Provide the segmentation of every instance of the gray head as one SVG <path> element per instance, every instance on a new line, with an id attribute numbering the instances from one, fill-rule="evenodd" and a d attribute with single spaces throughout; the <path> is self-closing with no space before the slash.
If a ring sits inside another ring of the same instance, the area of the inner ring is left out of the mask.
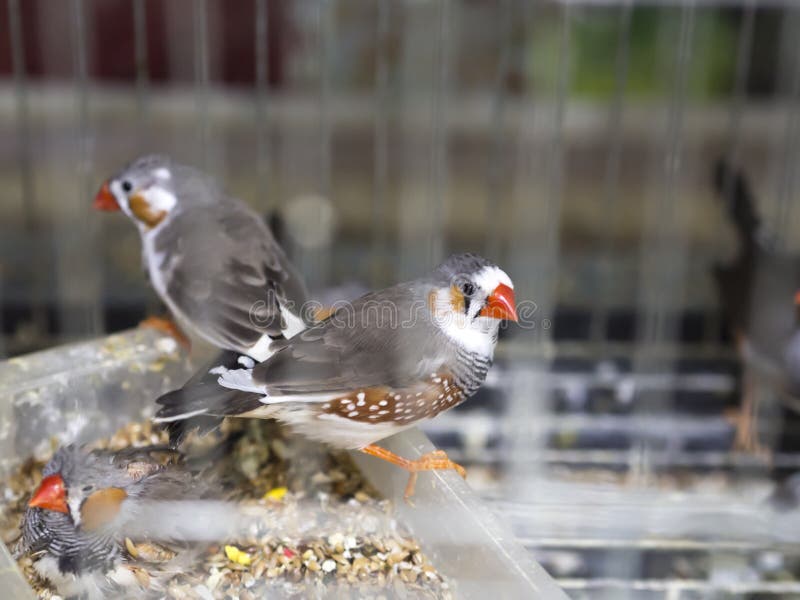
<path id="1" fill-rule="evenodd" d="M 130 476 L 127 465 L 120 464 L 113 453 L 100 451 L 90 452 L 74 446 L 67 446 L 59 449 L 43 470 L 42 482 L 29 501 L 29 507 L 49 514 L 44 518 L 62 520 L 66 517 L 74 526 L 88 531 L 97 530 L 115 518 L 123 503 L 130 493 L 130 487 L 139 480 Z"/>
<path id="2" fill-rule="evenodd" d="M 507 274 L 495 264 L 476 254 L 468 253 L 452 255 L 435 269 L 429 279 L 434 287 L 428 298 L 428 303 L 437 326 L 452 339 L 468 350 L 490 355 L 496 342 L 499 325 L 503 320 L 517 321 L 513 283 Z"/>
<path id="3" fill-rule="evenodd" d="M 112 567 L 120 557 L 119 545 L 104 530 L 104 525 L 114 519 L 127 495 L 120 467 L 115 465 L 110 453 L 91 453 L 72 446 L 60 448 L 43 470 L 43 480 L 30 499 L 22 524 L 23 544 L 28 552 L 42 553 L 42 558 L 49 557 L 51 568 L 63 574 L 81 575 L 89 571 L 105 571 Z M 43 567 L 40 573 L 47 578 L 53 574 Z"/>
<path id="4" fill-rule="evenodd" d="M 94 206 L 97 210 L 116 211 L 121 210 L 137 224 L 143 232 L 157 227 L 175 210 L 185 206 L 218 202 L 222 197 L 219 187 L 211 177 L 194 168 L 176 163 L 166 156 L 160 155 L 147 155 L 134 160 L 105 182 L 95 197 Z"/>

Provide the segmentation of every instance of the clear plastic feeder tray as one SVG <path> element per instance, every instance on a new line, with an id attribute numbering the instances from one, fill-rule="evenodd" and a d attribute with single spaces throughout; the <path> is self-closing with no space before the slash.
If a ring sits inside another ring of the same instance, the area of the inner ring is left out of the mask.
<path id="1" fill-rule="evenodd" d="M 22 459 L 48 449 L 54 438 L 59 443 L 84 442 L 108 435 L 128 422 L 152 415 L 154 397 L 179 385 L 191 375 L 191 364 L 179 354 L 173 340 L 151 330 L 136 330 L 102 339 L 58 348 L 0 363 L 0 461 L 0 475 L 7 475 Z M 403 471 L 356 452 L 354 460 L 370 482 L 386 497 L 395 500 L 397 520 L 409 529 L 458 598 L 566 598 L 565 594 L 496 519 L 455 472 L 439 472 L 420 475 L 413 507 L 401 501 L 407 477 Z M 0 588 L 8 598 L 34 598 L 33 593 L 5 547 L 0 544 Z M 433 450 L 430 441 L 416 429 L 387 440 L 385 446 L 409 458 Z"/>

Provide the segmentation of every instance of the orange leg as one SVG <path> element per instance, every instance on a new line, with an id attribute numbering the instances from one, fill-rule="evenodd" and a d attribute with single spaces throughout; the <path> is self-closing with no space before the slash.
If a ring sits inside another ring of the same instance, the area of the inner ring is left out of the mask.
<path id="1" fill-rule="evenodd" d="M 180 329 L 175 322 L 170 319 L 161 317 L 150 316 L 139 323 L 139 327 L 150 328 L 168 334 L 175 338 L 187 351 L 191 351 L 191 343 L 189 339 Z"/>
<path id="2" fill-rule="evenodd" d="M 405 490 L 404 497 L 407 501 L 414 494 L 418 473 L 422 471 L 452 469 L 456 470 L 462 477 L 466 478 L 466 472 L 463 467 L 451 461 L 443 450 L 436 450 L 426 454 L 415 460 L 409 460 L 373 444 L 362 448 L 361 451 L 372 456 L 383 459 L 404 469 L 409 472 L 409 479 Z"/>
<path id="3" fill-rule="evenodd" d="M 741 408 L 733 418 L 736 428 L 734 447 L 745 452 L 769 459 L 770 451 L 761 444 L 758 433 L 758 421 L 759 397 L 758 390 L 753 389 L 753 383 L 745 365 L 742 380 L 742 393 Z M 745 356 L 747 339 L 742 331 L 738 330 L 734 332 L 735 345 L 740 356 Z"/>
<path id="4" fill-rule="evenodd" d="M 734 444 L 735 448 L 755 455 L 760 457 L 769 459 L 770 452 L 760 441 L 758 433 L 758 391 L 753 389 L 751 381 L 746 375 L 743 384 L 741 409 L 736 419 L 736 436 Z"/>
<path id="5" fill-rule="evenodd" d="M 336 307 L 319 307 L 316 311 L 313 317 L 316 322 L 320 322 L 326 319 L 334 313 Z"/>

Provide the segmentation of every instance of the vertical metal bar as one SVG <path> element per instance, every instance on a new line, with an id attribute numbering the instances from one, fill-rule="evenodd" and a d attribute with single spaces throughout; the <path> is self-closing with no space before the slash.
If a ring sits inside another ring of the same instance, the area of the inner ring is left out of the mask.
<path id="1" fill-rule="evenodd" d="M 29 118 L 26 69 L 19 0 L 9 0 L 7 5 L 14 89 L 16 120 L 17 169 L 20 175 L 21 207 L 26 235 L 32 238 L 36 233 L 36 210 L 31 161 L 30 123 Z M 37 333 L 42 332 L 45 325 L 45 315 L 41 302 L 42 285 L 45 283 L 46 277 L 40 257 L 41 247 L 31 259 L 32 272 L 36 275 L 32 285 L 30 302 L 33 320 Z M 0 335 L 0 356 L 7 355 L 5 336 Z M 0 273 L 0 291 L 2 291 L 2 277 Z"/>
<path id="2" fill-rule="evenodd" d="M 17 158 L 17 166 L 20 178 L 21 200 L 21 211 L 24 216 L 24 226 L 26 235 L 32 240 L 36 240 L 37 251 L 30 256 L 30 262 L 32 278 L 30 294 L 31 318 L 34 329 L 37 335 L 45 336 L 47 327 L 47 315 L 46 311 L 47 291 L 50 279 L 49 264 L 44 258 L 46 250 L 46 238 L 37 219 L 37 207 L 32 155 L 31 129 L 26 62 L 19 0 L 8 0 L 8 15 L 14 87 Z M 5 347 L 1 349 L 5 354 Z"/>
<path id="3" fill-rule="evenodd" d="M 612 243 L 615 232 L 617 197 L 619 193 L 619 184 L 623 134 L 622 129 L 622 119 L 625 103 L 625 91 L 628 79 L 632 6 L 631 1 L 627 1 L 619 9 L 618 38 L 614 74 L 614 91 L 610 104 L 605 138 L 608 143 L 608 150 L 605 166 L 604 189 L 604 223 L 605 239 L 599 271 L 599 292 L 593 300 L 594 309 L 591 322 L 591 339 L 601 356 L 607 356 L 606 350 L 599 347 L 605 342 L 605 337 L 613 273 L 612 266 L 614 261 Z"/>
<path id="4" fill-rule="evenodd" d="M 388 199 L 388 137 L 389 115 L 389 70 L 388 57 L 390 0 L 378 0 L 377 11 L 375 79 L 375 96 L 373 125 L 374 147 L 372 215 L 372 285 L 376 288 L 385 286 L 388 278 L 386 272 L 388 265 L 386 210 Z"/>
<path id="5" fill-rule="evenodd" d="M 728 164 L 734 164 L 738 162 L 741 139 L 741 127 L 743 110 L 746 99 L 746 88 L 750 65 L 755 17 L 755 0 L 747 0 L 746 4 L 743 9 L 741 23 L 737 40 L 737 54 L 733 87 L 728 120 L 728 143 L 725 154 L 725 159 Z M 715 313 L 704 321 L 704 340 L 707 345 L 714 346 L 718 344 L 721 325 L 721 317 L 720 313 Z M 734 183 L 732 178 L 722 184 L 726 187 L 725 197 L 730 197 L 730 191 L 728 187 Z"/>
<path id="6" fill-rule="evenodd" d="M 319 36 L 318 56 L 320 75 L 319 111 L 320 147 L 320 168 L 319 191 L 323 197 L 330 199 L 331 191 L 331 147 L 330 102 L 330 72 L 328 56 L 330 50 L 332 22 L 331 17 L 333 0 L 321 0 L 318 4 Z"/>
<path id="7" fill-rule="evenodd" d="M 269 57 L 268 52 L 268 19 L 267 0 L 255 0 L 255 92 L 256 142 L 256 167 L 257 197 L 263 198 L 258 207 L 270 210 L 276 207 L 278 200 L 270 197 L 270 150 L 268 114 Z"/>
<path id="8" fill-rule="evenodd" d="M 149 76 L 147 42 L 146 5 L 144 0 L 133 0 L 134 46 L 135 81 L 136 93 L 136 116 L 137 124 L 136 133 L 138 140 L 138 146 L 141 152 L 145 152 L 148 146 L 148 134 L 146 126 L 148 109 L 149 84 L 148 84 Z"/>
<path id="9" fill-rule="evenodd" d="M 431 147 L 430 186 L 428 260 L 430 266 L 438 263 L 444 255 L 444 223 L 447 168 L 447 128 L 445 107 L 447 100 L 448 58 L 449 32 L 449 0 L 441 0 L 437 3 L 438 9 L 438 33 L 436 53 L 434 64 L 435 72 L 434 76 L 435 86 L 432 107 Z"/>
<path id="10" fill-rule="evenodd" d="M 500 227 L 504 221 L 500 206 L 503 202 L 504 175 L 503 170 L 505 155 L 505 122 L 507 107 L 507 79 L 512 60 L 512 32 L 514 8 L 513 0 L 505 0 L 500 7 L 502 13 L 497 21 L 497 35 L 501 48 L 495 79 L 490 118 L 492 132 L 487 180 L 485 211 L 486 234 L 485 245 L 486 256 L 497 261 L 501 260 L 502 242 L 503 237 Z M 493 210 L 496 216 L 492 216 Z"/>
<path id="11" fill-rule="evenodd" d="M 541 161 L 536 156 L 521 163 L 520 170 L 523 191 L 515 190 L 515 213 L 512 220 L 526 223 L 518 231 L 510 262 L 513 273 L 528 273 L 519 286 L 522 301 L 536 301 L 535 325 L 531 330 L 523 332 L 529 343 L 539 343 L 545 350 L 543 358 L 527 362 L 524 369 L 516 370 L 510 385 L 511 400 L 507 417 L 511 441 L 509 482 L 520 476 L 527 477 L 542 465 L 530 465 L 529 457 L 539 455 L 547 443 L 546 431 L 537 425 L 546 409 L 549 392 L 548 382 L 552 349 L 552 315 L 555 304 L 557 288 L 558 254 L 565 154 L 565 134 L 564 127 L 571 81 L 571 60 L 572 6 L 563 4 L 559 8 L 559 37 L 556 69 L 558 76 L 552 98 L 554 103 L 553 113 L 539 120 L 547 123 L 549 128 L 545 142 L 535 142 L 543 156 Z M 538 191 L 543 200 L 530 203 L 531 183 L 543 178 L 532 175 L 538 163 L 545 163 L 544 188 Z M 525 132 L 528 138 L 543 139 L 534 132 Z M 530 16 L 526 11 L 525 20 L 530 21 Z M 513 486 L 508 492 L 514 495 Z M 544 111 L 542 105 L 536 110 Z"/>
<path id="12" fill-rule="evenodd" d="M 695 7 L 692 0 L 688 0 L 681 5 L 677 42 L 674 46 L 673 75 L 666 120 L 663 132 L 663 149 L 659 149 L 656 159 L 659 166 L 652 191 L 645 209 L 644 238 L 639 270 L 643 316 L 637 328 L 638 344 L 634 359 L 634 369 L 638 372 L 656 369 L 661 372 L 674 368 L 672 362 L 674 358 L 667 350 L 670 339 L 670 310 L 675 315 L 686 284 L 686 232 L 679 229 L 676 219 L 680 197 L 677 191 L 678 180 L 683 167 L 683 130 L 695 19 Z M 658 450 L 650 447 L 649 442 L 645 437 L 634 437 L 629 466 L 629 480 L 647 483 L 652 474 L 651 453 Z M 665 391 L 659 400 L 665 412 L 672 397 Z M 663 363 L 654 357 L 654 349 L 664 346 Z M 676 445 L 668 443 L 665 452 L 673 451 Z M 650 406 L 641 411 L 659 410 Z M 666 48 L 672 49 L 671 37 Z"/>
<path id="13" fill-rule="evenodd" d="M 25 56 L 19 0 L 8 0 L 8 13 L 13 74 L 15 90 L 17 153 L 18 169 L 21 177 L 22 203 L 22 213 L 24 215 L 26 231 L 33 233 L 36 225 L 36 205 L 31 160 L 31 145 L 28 86 L 27 81 Z"/>
<path id="14" fill-rule="evenodd" d="M 675 219 L 677 198 L 676 184 L 681 168 L 683 140 L 683 124 L 688 76 L 688 66 L 691 55 L 695 10 L 692 4 L 684 4 L 681 10 L 679 38 L 676 48 L 675 77 L 665 132 L 666 145 L 664 153 L 662 180 L 656 195 L 654 233 L 654 256 L 656 271 L 650 270 L 650 276 L 645 272 L 645 278 L 650 280 L 649 301 L 651 309 L 645 321 L 643 341 L 651 345 L 666 340 L 666 316 L 668 299 L 659 277 L 669 276 L 669 270 L 675 263 L 671 259 L 674 255 L 674 242 L 671 235 Z"/>
<path id="15" fill-rule="evenodd" d="M 62 333 L 69 337 L 96 335 L 102 330 L 102 317 L 99 293 L 99 268 L 96 249 L 97 221 L 80 218 L 86 199 L 92 196 L 92 158 L 89 116 L 89 81 L 87 47 L 87 22 L 84 0 L 73 0 L 70 6 L 74 91 L 76 100 L 75 135 L 77 150 L 74 160 L 77 174 L 74 196 L 65 195 L 65 201 L 74 201 L 74 210 L 64 212 L 65 217 L 55 232 L 57 240 L 58 282 Z"/>
<path id="16" fill-rule="evenodd" d="M 790 73 L 790 84 L 786 106 L 786 118 L 782 143 L 782 155 L 778 193 L 776 228 L 777 239 L 780 244 L 785 247 L 789 245 L 787 239 L 792 230 L 793 222 L 793 204 L 797 181 L 797 165 L 800 158 L 800 54 L 796 50 L 796 44 L 783 45 L 793 53 L 788 57 Z M 800 11 L 792 9 L 788 16 L 787 31 L 795 35 L 800 28 Z"/>
<path id="17" fill-rule="evenodd" d="M 320 0 L 317 5 L 318 9 L 318 56 L 319 78 L 318 113 L 319 117 L 319 194 L 328 202 L 333 204 L 332 191 L 331 160 L 331 135 L 330 98 L 331 89 L 329 52 L 331 52 L 334 4 L 335 0 Z M 330 275 L 331 255 L 333 248 L 329 246 L 315 249 L 314 263 L 317 273 L 315 280 L 319 286 L 328 283 Z M 329 227 L 329 223 L 320 222 L 320 227 Z M 324 218 L 320 213 L 320 219 Z"/>
<path id="18" fill-rule="evenodd" d="M 93 165 L 91 136 L 89 118 L 89 87 L 87 21 L 84 0 L 75 0 L 75 60 L 76 82 L 78 89 L 78 118 L 80 151 L 79 156 L 80 164 L 79 168 L 80 182 L 78 202 L 82 203 L 84 199 L 91 198 Z M 98 280 L 100 267 L 93 247 L 96 243 L 96 225 L 89 223 L 88 234 L 82 243 L 90 285 L 90 291 L 95 296 L 89 299 L 90 303 L 87 309 L 87 332 L 97 336 L 103 329 L 103 322 L 99 292 Z"/>
<path id="19" fill-rule="evenodd" d="M 641 314 L 637 329 L 637 346 L 633 365 L 637 372 L 657 369 L 662 371 L 672 367 L 672 358 L 666 345 L 669 341 L 669 309 L 675 310 L 682 296 L 686 282 L 686 233 L 677 228 L 676 217 L 680 196 L 677 192 L 677 182 L 682 169 L 683 155 L 683 130 L 689 68 L 693 43 L 695 8 L 692 2 L 681 6 L 678 39 L 675 48 L 672 84 L 666 121 L 663 133 L 664 143 L 656 158 L 656 163 L 659 167 L 645 211 L 644 236 L 639 265 Z M 631 474 L 637 465 L 645 465 L 639 475 L 647 479 L 651 474 L 650 448 L 646 439 L 635 440 L 635 450 L 631 452 Z M 666 351 L 657 359 L 654 351 L 662 346 Z M 664 404 L 672 398 L 665 397 L 660 400 Z M 671 38 L 667 47 L 671 49 L 673 45 Z"/>
<path id="20" fill-rule="evenodd" d="M 756 7 L 754 0 L 748 0 L 743 8 L 742 19 L 737 41 L 737 55 L 732 99 L 728 121 L 728 134 L 729 140 L 727 152 L 727 159 L 734 163 L 738 158 L 743 107 L 746 99 L 746 85 L 750 68 Z"/>
<path id="21" fill-rule="evenodd" d="M 210 80 L 209 70 L 208 29 L 208 7 L 207 0 L 195 0 L 193 4 L 194 44 L 194 60 L 197 130 L 198 142 L 200 146 L 201 156 L 201 162 L 204 168 L 208 169 L 210 159 L 208 146 L 210 139 L 209 106 Z"/>
<path id="22" fill-rule="evenodd" d="M 540 281 L 541 289 L 547 289 L 547 297 L 543 299 L 546 314 L 551 314 L 556 304 L 558 265 L 558 254 L 560 242 L 560 229 L 561 207 L 563 191 L 565 154 L 564 143 L 564 126 L 571 76 L 571 47 L 572 5 L 564 5 L 562 9 L 559 47 L 558 70 L 559 75 L 557 83 L 555 102 L 555 113 L 553 118 L 552 135 L 548 149 L 548 191 L 544 205 L 543 221 L 546 225 L 544 236 L 544 253 L 545 259 Z M 552 329 L 538 328 L 539 338 L 549 341 L 552 336 Z"/>

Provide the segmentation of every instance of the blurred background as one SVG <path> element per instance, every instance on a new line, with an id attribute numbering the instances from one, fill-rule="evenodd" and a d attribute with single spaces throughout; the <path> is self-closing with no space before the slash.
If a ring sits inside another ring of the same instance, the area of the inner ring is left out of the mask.
<path id="1" fill-rule="evenodd" d="M 800 438 L 795 399 L 800 365 L 792 361 L 800 272 L 798 159 L 800 151 L 800 7 L 789 0 L 520 2 L 512 0 L 301 1 L 255 0 L 0 0 L 0 355 L 8 357 L 133 326 L 161 309 L 142 272 L 138 234 L 125 217 L 94 213 L 90 203 L 101 182 L 138 154 L 160 152 L 207 170 L 268 218 L 318 298 L 331 301 L 422 274 L 452 251 L 477 251 L 503 266 L 515 281 L 518 299 L 534 302 L 533 327 L 504 330 L 491 378 L 476 398 L 430 423 L 427 433 L 470 471 L 470 481 L 511 524 L 538 561 L 575 597 L 800 597 L 800 531 L 782 525 L 796 511 L 794 491 L 784 480 L 800 466 Z"/>

